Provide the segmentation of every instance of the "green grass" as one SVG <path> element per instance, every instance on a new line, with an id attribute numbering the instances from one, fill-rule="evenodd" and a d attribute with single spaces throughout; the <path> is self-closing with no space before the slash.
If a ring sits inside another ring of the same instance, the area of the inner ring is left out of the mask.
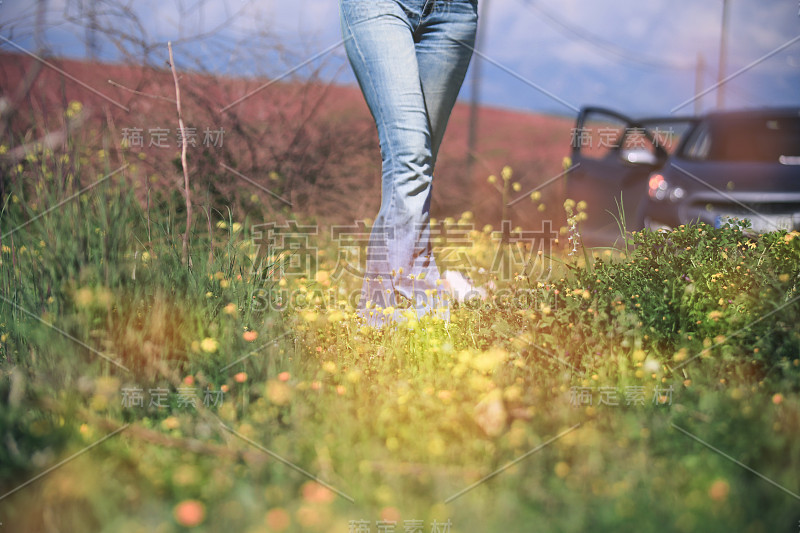
<path id="1" fill-rule="evenodd" d="M 394 520 L 399 532 L 416 519 L 425 532 L 450 519 L 453 531 L 796 531 L 800 488 L 800 357 L 799 316 L 800 239 L 783 231 L 749 238 L 746 226 L 684 226 L 672 232 L 633 234 L 627 254 L 561 254 L 549 279 L 529 278 L 519 271 L 513 280 L 493 279 L 495 290 L 485 302 L 454 306 L 450 323 L 428 318 L 377 331 L 361 326 L 345 296 L 360 286 L 357 277 L 332 280 L 338 249 L 323 235 L 314 242 L 317 276 L 280 278 L 270 273 L 288 258 L 266 257 L 254 246 L 249 227 L 267 221 L 213 216 L 211 234 L 199 214 L 191 238 L 192 268 L 181 264 L 181 205 L 165 196 L 140 206 L 122 172 L 12 233 L 7 233 L 106 174 L 53 158 L 33 159 L 9 173 L 0 226 L 4 236 L 0 274 L 0 399 L 0 497 L 119 428 L 126 429 L 0 500 L 0 523 L 12 531 L 185 531 L 179 511 L 198 504 L 203 513 L 197 531 L 347 531 L 362 519 L 376 532 L 379 520 Z M 494 247 L 488 230 L 472 234 L 475 244 L 468 251 L 481 281 L 490 281 Z M 330 291 L 342 301 L 269 308 L 277 293 Z M 205 391 L 223 391 L 220 404 L 204 406 Z M 157 388 L 166 390 L 162 408 L 149 405 Z M 144 406 L 121 405 L 140 388 Z M 326 490 L 298 469 L 317 477 L 336 491 Z M 197 406 L 184 405 L 193 392 Z"/>

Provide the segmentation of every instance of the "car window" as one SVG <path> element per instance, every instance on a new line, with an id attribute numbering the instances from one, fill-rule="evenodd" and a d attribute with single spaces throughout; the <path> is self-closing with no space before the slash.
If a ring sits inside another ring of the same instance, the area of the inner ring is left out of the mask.
<path id="1" fill-rule="evenodd" d="M 602 159 L 606 157 L 619 146 L 628 126 L 626 122 L 601 112 L 587 114 L 581 128 L 574 128 L 572 132 L 572 147 L 579 149 L 582 157 L 593 159 Z"/>
<path id="2" fill-rule="evenodd" d="M 722 116 L 710 123 L 705 123 L 694 132 L 684 148 L 684 155 L 689 158 L 703 160 L 739 162 L 783 162 L 800 156 L 800 117 L 740 116 L 726 117 Z"/>
<path id="3" fill-rule="evenodd" d="M 704 123 L 697 127 L 691 135 L 684 150 L 684 156 L 691 159 L 704 160 L 708 158 L 711 144 L 711 139 L 710 130 L 707 124 Z"/>
<path id="4" fill-rule="evenodd" d="M 653 121 L 647 121 L 645 124 L 649 137 L 653 139 L 653 144 L 664 150 L 666 153 L 671 154 L 676 151 L 682 139 L 690 130 L 694 122 L 688 119 L 681 121 L 672 120 L 663 122 Z"/>

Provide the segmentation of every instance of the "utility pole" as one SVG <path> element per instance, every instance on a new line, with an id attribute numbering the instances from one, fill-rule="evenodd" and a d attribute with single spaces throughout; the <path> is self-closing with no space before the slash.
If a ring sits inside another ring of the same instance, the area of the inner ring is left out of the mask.
<path id="1" fill-rule="evenodd" d="M 478 115 L 480 99 L 480 89 L 482 69 L 482 57 L 474 55 L 472 66 L 470 110 L 468 132 L 468 140 L 466 170 L 466 176 L 469 180 L 472 178 L 475 159 L 475 153 L 477 149 L 478 123 Z M 479 14 L 480 28 L 477 34 L 474 49 L 479 52 L 482 51 L 482 47 L 488 27 L 487 22 L 488 8 L 489 0 L 482 0 L 480 3 L 480 10 Z"/>
<path id="2" fill-rule="evenodd" d="M 88 1 L 89 9 L 87 16 L 88 20 L 86 30 L 86 46 L 89 59 L 93 61 L 97 59 L 99 55 L 99 44 L 97 38 L 97 29 L 98 27 L 96 6 L 94 1 Z"/>
<path id="3" fill-rule="evenodd" d="M 723 8 L 720 43 L 720 51 L 718 71 L 717 102 L 717 108 L 721 110 L 724 106 L 724 86 L 723 81 L 725 78 L 725 69 L 727 61 L 727 41 L 729 10 L 729 0 L 723 0 Z"/>
<path id="4" fill-rule="evenodd" d="M 705 61 L 702 52 L 698 52 L 697 58 L 696 69 L 695 92 L 696 95 L 700 95 L 703 90 L 705 67 Z M 694 102 L 694 112 L 695 116 L 699 116 L 702 112 L 702 97 L 697 97 Z"/>
<path id="5" fill-rule="evenodd" d="M 44 33 L 45 31 L 47 4 L 47 0 L 38 0 L 36 7 L 36 13 L 34 33 L 34 38 L 37 53 L 42 54 L 46 49 Z"/>

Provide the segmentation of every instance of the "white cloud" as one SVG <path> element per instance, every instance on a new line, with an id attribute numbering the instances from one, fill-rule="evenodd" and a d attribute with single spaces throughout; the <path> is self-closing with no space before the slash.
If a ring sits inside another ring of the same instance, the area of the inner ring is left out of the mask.
<path id="1" fill-rule="evenodd" d="M 675 91 L 691 96 L 694 86 L 694 65 L 700 52 L 707 63 L 707 84 L 717 75 L 722 1 L 672 0 L 602 0 L 479 0 L 479 9 L 489 6 L 488 16 L 479 23 L 487 38 L 482 52 L 572 102 L 630 93 L 629 87 L 647 83 L 650 91 L 632 91 L 627 104 L 643 107 L 656 100 L 666 107 L 677 97 Z M 202 10 L 182 15 L 178 10 L 179 0 L 138 0 L 131 5 L 144 24 L 151 39 L 159 41 L 204 33 L 243 7 L 242 12 L 218 36 L 251 60 L 251 65 L 238 71 L 234 60 L 223 69 L 229 74 L 247 73 L 259 51 L 246 49 L 254 35 L 269 35 L 288 50 L 273 67 L 301 60 L 341 39 L 337 0 L 206 0 L 184 5 L 203 5 Z M 731 0 L 729 72 L 738 69 L 798 35 L 797 4 L 783 0 Z M 747 86 L 750 98 L 769 103 L 771 91 L 800 84 L 800 42 L 731 82 L 731 89 Z M 518 105 L 541 99 L 520 89 L 522 82 L 488 64 L 483 71 L 492 88 L 483 91 L 490 102 Z M 67 0 L 48 0 L 48 12 L 56 50 L 82 50 L 83 29 L 63 23 L 62 11 Z M 31 36 L 35 11 L 30 0 L 5 0 L 0 7 L 0 26 L 23 13 L 27 19 L 23 28 Z M 651 67 L 641 63 L 683 65 L 683 69 Z M 531 2 L 558 19 L 554 22 L 542 14 Z M 202 44 L 214 50 L 215 40 Z M 329 59 L 341 66 L 342 57 Z M 797 99 L 796 92 L 782 98 Z M 263 60 L 269 66 L 274 57 Z M 70 32 L 74 43 L 67 44 Z M 202 45 L 194 51 L 201 55 Z"/>

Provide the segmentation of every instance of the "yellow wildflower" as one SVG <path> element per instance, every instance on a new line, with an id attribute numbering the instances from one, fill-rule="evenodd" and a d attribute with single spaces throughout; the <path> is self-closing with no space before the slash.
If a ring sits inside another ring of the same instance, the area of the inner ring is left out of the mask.
<path id="1" fill-rule="evenodd" d="M 207 337 L 202 340 L 200 344 L 200 348 L 204 351 L 208 353 L 213 353 L 218 350 L 219 344 L 216 339 Z"/>

